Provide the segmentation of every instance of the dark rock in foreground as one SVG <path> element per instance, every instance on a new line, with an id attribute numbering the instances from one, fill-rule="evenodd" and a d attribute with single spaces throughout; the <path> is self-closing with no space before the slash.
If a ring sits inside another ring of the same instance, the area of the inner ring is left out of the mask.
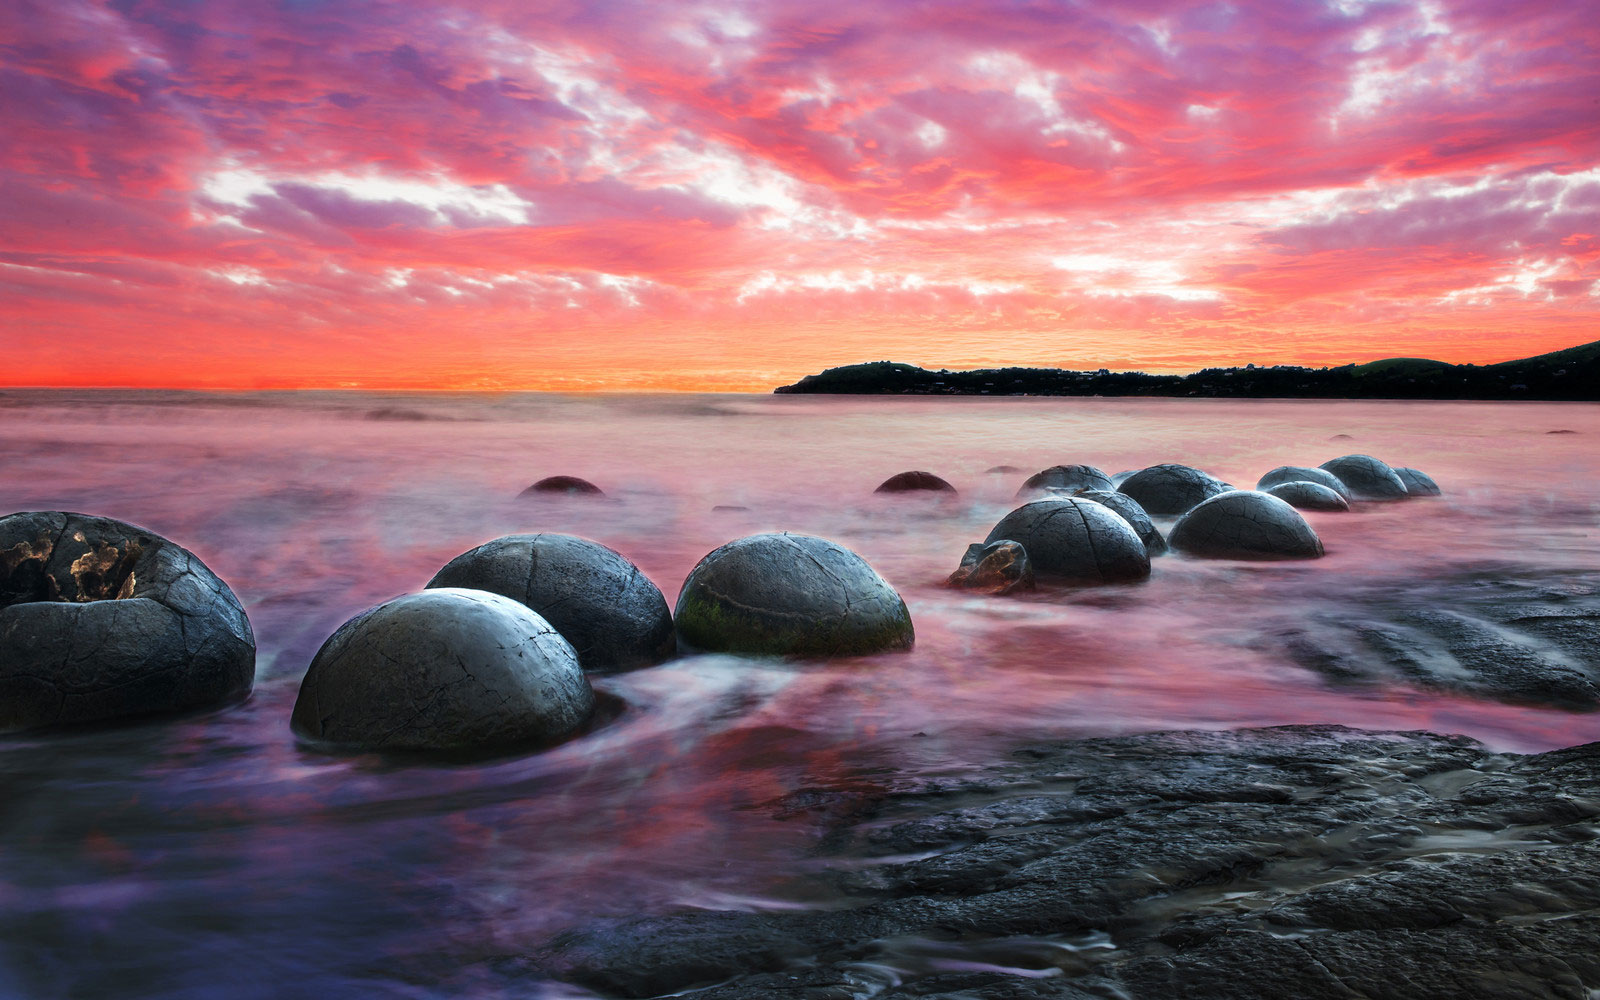
<path id="1" fill-rule="evenodd" d="M 485 543 L 454 558 L 429 581 L 426 588 L 461 588 L 488 591 L 516 600 L 541 615 L 573 646 L 585 671 L 627 670 L 659 663 L 673 655 L 676 645 L 672 619 L 662 592 L 633 563 L 609 547 L 575 536 L 549 533 L 504 536 Z"/>
<path id="2" fill-rule="evenodd" d="M 678 597 L 675 615 L 681 645 L 691 651 L 780 656 L 815 657 L 863 655 L 911 648 L 914 638 L 912 622 L 903 599 L 861 556 L 836 543 L 812 536 L 785 532 L 753 535 L 727 543 L 705 556 L 691 571 Z"/>
<path id="3" fill-rule="evenodd" d="M 0 732 L 46 726 L 85 723 L 210 707 L 242 697 L 253 685 L 256 648 L 249 620 L 233 591 L 188 550 L 147 529 L 108 518 L 68 512 L 22 512 L 0 518 Z"/>
<path id="4" fill-rule="evenodd" d="M 1396 682 L 1506 701 L 1584 710 L 1600 709 L 1600 575 L 1567 573 L 1559 579 L 1517 578 L 1498 567 L 1421 587 L 1415 581 L 1375 586 L 1346 595 L 1343 602 L 1310 617 L 1284 621 L 1263 643 L 1271 653 L 1286 651 L 1294 662 L 1342 683 Z"/>
<path id="5" fill-rule="evenodd" d="M 840 861 L 828 879 L 854 903 L 841 909 L 767 912 L 686 910 L 597 920 L 557 935 L 533 955 L 513 961 L 522 976 L 570 981 L 608 994 L 641 998 L 716 983 L 697 997 L 941 997 L 947 1000 L 1120 997 L 1136 1000 L 1270 1000 L 1330 997 L 1418 1000 L 1515 997 L 1585 999 L 1600 980 L 1600 844 L 1600 743 L 1532 756 L 1490 753 L 1471 740 L 1420 733 L 1370 733 L 1336 727 L 1285 727 L 1231 732 L 1178 732 L 1044 744 L 1018 750 L 1010 760 L 961 777 L 880 776 L 874 784 L 801 789 L 770 806 L 781 815 L 812 817 L 822 849 Z"/>
<path id="6" fill-rule="evenodd" d="M 1147 553 L 1151 558 L 1165 554 L 1168 550 L 1167 542 L 1141 505 L 1129 495 L 1115 490 L 1086 490 L 1077 494 L 1077 498 L 1090 500 L 1107 507 L 1127 521 L 1145 545 Z"/>
<path id="7" fill-rule="evenodd" d="M 1322 542 L 1299 513 L 1287 502 L 1270 494 L 1254 491 L 1232 491 L 1211 498 L 1188 512 L 1172 529 L 1170 543 L 1174 549 L 1193 556 L 1241 559 L 1305 559 L 1321 557 L 1324 553 Z"/>
<path id="8" fill-rule="evenodd" d="M 1027 479 L 1016 495 L 1019 498 L 1049 489 L 1070 491 L 1087 490 L 1099 490 L 1108 491 L 1114 489 L 1111 478 L 1101 470 L 1091 465 L 1055 465 L 1037 473 Z"/>
<path id="9" fill-rule="evenodd" d="M 1393 470 L 1405 486 L 1409 496 L 1438 496 L 1442 494 L 1441 489 L 1433 479 L 1424 473 L 1416 469 L 1408 467 L 1395 467 Z"/>
<path id="10" fill-rule="evenodd" d="M 1321 468 L 1335 475 L 1348 489 L 1352 498 L 1359 500 L 1376 501 L 1403 499 L 1409 495 L 1404 483 L 1391 467 L 1377 459 L 1366 455 L 1353 454 L 1336 458 L 1322 464 Z"/>
<path id="11" fill-rule="evenodd" d="M 893 476 L 886 480 L 875 489 L 874 493 L 937 492 L 951 494 L 957 494 L 956 490 L 949 482 L 934 474 L 922 471 L 908 471 Z"/>
<path id="12" fill-rule="evenodd" d="M 1034 589 L 1035 577 L 1031 562 L 1024 547 L 1015 541 L 1003 539 L 983 544 L 970 544 L 959 567 L 946 581 L 949 586 L 982 591 L 998 595 Z"/>
<path id="13" fill-rule="evenodd" d="M 536 482 L 523 491 L 521 496 L 534 496 L 544 494 L 569 495 L 584 495 L 605 496 L 601 489 L 588 481 L 577 477 L 558 475 L 544 478 Z"/>
<path id="14" fill-rule="evenodd" d="M 1297 509 L 1306 510 L 1347 512 L 1350 508 L 1348 502 L 1337 492 L 1319 483 L 1305 481 L 1281 482 L 1266 488 L 1265 492 L 1286 502 Z"/>
<path id="15" fill-rule="evenodd" d="M 1135 499 L 1147 513 L 1157 515 L 1181 515 L 1205 500 L 1229 490 L 1228 486 L 1200 470 L 1180 464 L 1163 464 L 1141 470 L 1119 483 L 1117 489 Z"/>
<path id="16" fill-rule="evenodd" d="M 1077 498 L 1049 497 L 1020 506 L 1001 519 L 987 536 L 986 543 L 1013 539 L 1025 548 L 1037 575 L 1074 583 L 1097 584 L 1141 581 L 1150 575 L 1150 561 L 1144 544 L 1125 519 L 1101 504 Z"/>
<path id="17" fill-rule="evenodd" d="M 467 589 L 436 589 L 404 596 L 365 611 L 338 628 L 316 654 L 301 685 L 291 720 L 296 733 L 312 744 L 332 748 L 387 750 L 479 750 L 552 744 L 575 734 L 593 713 L 594 695 L 571 646 L 553 627 L 526 606 L 502 595 Z"/>

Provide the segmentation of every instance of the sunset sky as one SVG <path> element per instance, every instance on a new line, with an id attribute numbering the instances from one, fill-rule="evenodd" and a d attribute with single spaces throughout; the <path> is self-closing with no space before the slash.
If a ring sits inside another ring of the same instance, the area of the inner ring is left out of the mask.
<path id="1" fill-rule="evenodd" d="M 1592 0 L 1433 2 L 817 2 L 217 2 L 6 0 L 0 31 L 0 318 L 7 385 L 629 389 L 766 389 L 830 365 L 885 358 L 944 368 L 1013 364 L 1171 371 L 1232 362 L 1338 364 L 1400 354 L 1484 363 L 1600 339 L 1600 20 Z"/>

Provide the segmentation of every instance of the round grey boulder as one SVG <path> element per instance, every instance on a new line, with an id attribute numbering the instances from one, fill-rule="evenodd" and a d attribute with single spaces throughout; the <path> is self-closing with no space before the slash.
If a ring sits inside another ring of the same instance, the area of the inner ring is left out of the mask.
<path id="1" fill-rule="evenodd" d="M 1393 471 L 1401 480 L 1410 496 L 1438 496 L 1442 494 L 1441 489 L 1432 478 L 1416 469 L 1408 467 L 1394 467 Z"/>
<path id="2" fill-rule="evenodd" d="M 563 475 L 556 475 L 539 480 L 519 494 L 524 497 L 542 495 L 575 495 L 604 496 L 603 490 L 582 478 Z"/>
<path id="3" fill-rule="evenodd" d="M 1169 543 L 1178 551 L 1201 557 L 1265 560 L 1318 558 L 1325 554 L 1321 541 L 1299 513 L 1284 500 L 1259 491 L 1232 491 L 1209 499 L 1197 506 L 1178 521 L 1169 536 Z"/>
<path id="4" fill-rule="evenodd" d="M 1336 458 L 1322 464 L 1321 468 L 1333 474 L 1347 487 L 1353 499 L 1371 501 L 1403 499 L 1409 495 L 1406 485 L 1394 470 L 1378 459 L 1365 455 L 1354 454 Z"/>
<path id="5" fill-rule="evenodd" d="M 554 744 L 576 733 L 593 713 L 594 695 L 572 647 L 547 621 L 516 600 L 483 591 L 445 588 L 403 596 L 363 612 L 337 629 L 316 654 L 300 688 L 291 719 L 292 729 L 307 742 L 327 747 L 382 750 L 487 750 Z"/>
<path id="6" fill-rule="evenodd" d="M 1142 506 L 1129 495 L 1113 490 L 1093 490 L 1077 493 L 1078 498 L 1091 500 L 1109 508 L 1129 523 L 1144 544 L 1148 554 L 1152 557 L 1163 555 L 1168 551 L 1167 543 Z"/>
<path id="7" fill-rule="evenodd" d="M 881 494 L 917 492 L 936 492 L 954 495 L 958 492 L 949 482 L 936 475 L 923 471 L 908 471 L 892 476 L 877 487 L 874 492 Z"/>
<path id="8" fill-rule="evenodd" d="M 250 691 L 254 679 L 255 645 L 251 626 L 237 597 L 197 556 L 155 532 L 117 520 L 78 513 L 45 511 L 17 513 L 0 518 L 0 732 L 101 721 L 211 707 L 238 699 Z"/>
<path id="9" fill-rule="evenodd" d="M 1307 467 L 1280 466 L 1263 475 L 1258 481 L 1255 489 L 1269 492 L 1271 487 L 1285 483 L 1296 482 L 1309 482 L 1321 485 L 1333 491 L 1347 501 L 1352 499 L 1349 489 L 1337 476 L 1323 468 Z"/>
<path id="10" fill-rule="evenodd" d="M 1119 583 L 1147 579 L 1151 571 L 1146 547 L 1129 523 L 1106 506 L 1076 497 L 1049 497 L 1028 503 L 1010 512 L 990 531 L 985 543 L 1011 539 L 1023 545 L 1037 575 L 1075 583 Z"/>
<path id="11" fill-rule="evenodd" d="M 1343 496 L 1326 486 L 1319 483 L 1304 481 L 1290 481 L 1276 484 L 1263 491 L 1288 503 L 1297 509 L 1323 511 L 1349 511 L 1349 505 Z"/>
<path id="12" fill-rule="evenodd" d="M 834 542 L 808 535 L 783 532 L 758 534 L 734 540 L 710 552 L 691 570 L 680 592 L 674 612 L 681 646 L 692 651 L 813 658 L 860 655 L 909 649 L 914 641 L 912 622 L 904 600 L 861 556 Z"/>
<path id="13" fill-rule="evenodd" d="M 1201 470 L 1179 464 L 1162 464 L 1140 470 L 1122 482 L 1117 489 L 1135 499 L 1147 513 L 1155 515 L 1178 515 L 1184 513 L 1205 500 L 1228 491 L 1227 486 Z"/>
<path id="14" fill-rule="evenodd" d="M 436 573 L 425 587 L 483 590 L 517 600 L 543 617 L 573 646 L 584 669 L 595 672 L 628 670 L 660 663 L 675 653 L 673 621 L 662 592 L 630 561 L 605 545 L 575 536 L 560 534 L 524 534 L 498 537 L 454 558 Z"/>
<path id="15" fill-rule="evenodd" d="M 1058 465 L 1043 470 L 1030 477 L 1018 491 L 1017 498 L 1047 490 L 1110 490 L 1114 488 L 1110 477 L 1095 466 L 1079 465 Z"/>

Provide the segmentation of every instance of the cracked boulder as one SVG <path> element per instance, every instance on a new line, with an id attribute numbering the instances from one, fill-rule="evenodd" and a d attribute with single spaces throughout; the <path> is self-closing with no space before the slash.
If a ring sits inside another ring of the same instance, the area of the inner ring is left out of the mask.
<path id="1" fill-rule="evenodd" d="M 1352 498 L 1357 500 L 1376 501 L 1403 499 L 1409 495 L 1406 485 L 1393 469 L 1378 459 L 1365 455 L 1354 454 L 1336 458 L 1322 464 L 1321 468 L 1335 475 L 1349 490 Z"/>
<path id="2" fill-rule="evenodd" d="M 1151 563 L 1144 543 L 1127 521 L 1107 507 L 1093 501 L 1074 497 L 1049 497 L 1023 505 L 1002 518 L 989 533 L 986 543 L 1007 539 L 1018 541 L 1026 550 L 1038 575 L 1068 582 L 1088 584 L 1130 582 L 1148 579 Z"/>
<path id="3" fill-rule="evenodd" d="M 1133 528 L 1145 545 L 1148 556 L 1155 557 L 1168 553 L 1167 543 L 1142 506 L 1129 495 L 1113 490 L 1085 490 L 1077 494 L 1078 498 L 1091 500 L 1109 508 L 1123 518 Z"/>
<path id="4" fill-rule="evenodd" d="M 1114 490 L 1111 477 L 1098 468 L 1088 465 L 1056 465 L 1030 476 L 1016 494 L 1018 498 L 1048 490 L 1076 491 L 1081 490 Z"/>
<path id="5" fill-rule="evenodd" d="M 1233 491 L 1209 499 L 1186 514 L 1173 528 L 1169 540 L 1172 547 L 1186 554 L 1200 557 L 1267 560 L 1319 558 L 1325 553 L 1320 539 L 1295 509 L 1281 498 L 1257 491 Z"/>
<path id="6" fill-rule="evenodd" d="M 536 482 L 523 491 L 522 497 L 542 495 L 581 495 L 604 496 L 603 490 L 591 483 L 578 477 L 559 475 L 544 478 Z"/>
<path id="7" fill-rule="evenodd" d="M 1349 489 L 1337 476 L 1323 468 L 1287 466 L 1280 466 L 1263 475 L 1258 481 L 1256 489 L 1269 492 L 1273 486 L 1293 482 L 1311 482 L 1328 488 L 1347 501 L 1352 499 Z"/>
<path id="8" fill-rule="evenodd" d="M 75 512 L 22 512 L 0 518 L 0 732 L 207 708 L 238 699 L 252 689 L 256 643 L 248 620 L 235 594 L 192 553 L 152 531 L 120 521 Z"/>
<path id="9" fill-rule="evenodd" d="M 1035 585 L 1034 572 L 1025 548 L 1017 542 L 1007 539 L 982 544 L 976 543 L 969 546 L 958 568 L 946 581 L 949 586 L 982 591 L 998 595 L 1033 589 Z"/>
<path id="10" fill-rule="evenodd" d="M 909 471 L 892 476 L 877 487 L 874 492 L 881 493 L 935 492 L 953 495 L 958 492 L 950 483 L 938 476 L 924 471 Z"/>
<path id="11" fill-rule="evenodd" d="M 1205 500 L 1227 491 L 1229 487 L 1203 471 L 1180 464 L 1164 464 L 1146 468 L 1135 473 L 1120 483 L 1117 490 L 1134 498 L 1148 514 L 1167 516 L 1183 514 Z"/>
<path id="12" fill-rule="evenodd" d="M 1442 494 L 1441 489 L 1431 477 L 1417 469 L 1408 467 L 1394 467 L 1393 470 L 1405 486 L 1409 496 L 1438 496 Z"/>
<path id="13" fill-rule="evenodd" d="M 672 656 L 676 648 L 673 621 L 662 592 L 630 561 L 609 547 L 570 534 L 516 534 L 491 540 L 450 560 L 427 584 L 427 588 L 463 588 L 487 591 L 519 601 L 543 617 L 572 645 L 584 670 L 596 672 L 626 670 L 657 664 Z"/>
<path id="14" fill-rule="evenodd" d="M 592 715 L 595 697 L 572 647 L 546 620 L 516 600 L 483 591 L 446 587 L 403 596 L 363 612 L 337 629 L 316 654 L 300 687 L 290 724 L 306 742 L 327 748 L 381 750 L 488 750 L 553 744 L 574 735 Z"/>
<path id="15" fill-rule="evenodd" d="M 1349 511 L 1349 504 L 1339 493 L 1328 487 L 1319 483 L 1306 481 L 1291 481 L 1276 484 L 1265 489 L 1265 492 L 1280 499 L 1301 510 L 1332 511 Z"/>
<path id="16" fill-rule="evenodd" d="M 680 645 L 690 651 L 813 658 L 860 655 L 909 649 L 914 641 L 913 625 L 903 598 L 859 555 L 835 542 L 809 535 L 782 532 L 758 534 L 734 540 L 710 552 L 691 570 L 679 594 L 675 614 Z"/>

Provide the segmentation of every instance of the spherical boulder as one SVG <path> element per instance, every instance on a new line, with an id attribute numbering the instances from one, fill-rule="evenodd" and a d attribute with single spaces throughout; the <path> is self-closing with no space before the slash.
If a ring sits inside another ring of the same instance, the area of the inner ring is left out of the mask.
<path id="1" fill-rule="evenodd" d="M 1024 504 L 1001 519 L 987 536 L 986 543 L 1012 539 L 1024 547 L 1037 575 L 1075 583 L 1113 583 L 1143 580 L 1150 575 L 1150 562 L 1146 547 L 1129 523 L 1106 506 L 1076 497 L 1050 497 Z"/>
<path id="2" fill-rule="evenodd" d="M 912 622 L 904 600 L 862 557 L 837 543 L 809 535 L 784 532 L 752 535 L 729 542 L 703 557 L 686 578 L 674 609 L 680 645 L 692 651 L 812 658 L 861 655 L 911 648 L 914 638 Z"/>
<path id="3" fill-rule="evenodd" d="M 1229 490 L 1226 486 L 1203 471 L 1180 464 L 1162 464 L 1140 470 L 1122 482 L 1117 489 L 1135 499 L 1147 513 L 1157 515 L 1180 515 L 1201 502 Z"/>
<path id="4" fill-rule="evenodd" d="M 117 520 L 71 512 L 21 512 L 0 518 L 0 732 L 99 721 L 212 707 L 244 696 L 254 683 L 255 645 L 250 624 L 237 597 L 197 556 L 155 532 Z"/>
<path id="5" fill-rule="evenodd" d="M 1288 482 L 1309 482 L 1321 485 L 1333 491 L 1347 501 L 1352 499 L 1349 489 L 1337 476 L 1323 468 L 1287 466 L 1280 466 L 1268 472 L 1259 479 L 1255 489 L 1269 492 L 1271 487 Z"/>
<path id="6" fill-rule="evenodd" d="M 1018 498 L 1048 490 L 1061 490 L 1072 491 L 1093 489 L 1098 490 L 1110 490 L 1114 488 L 1110 477 L 1095 466 L 1080 465 L 1058 465 L 1043 470 L 1028 478 L 1016 494 Z"/>
<path id="7" fill-rule="evenodd" d="M 604 496 L 603 490 L 593 484 L 581 478 L 563 475 L 557 475 L 544 478 L 536 482 L 523 491 L 521 496 L 531 496 L 544 494 Z"/>
<path id="8" fill-rule="evenodd" d="M 1378 459 L 1365 455 L 1354 454 L 1336 458 L 1322 464 L 1321 468 L 1335 475 L 1348 489 L 1353 499 L 1372 501 L 1403 499 L 1409 495 L 1405 483 L 1391 468 Z"/>
<path id="9" fill-rule="evenodd" d="M 1022 472 L 1024 469 L 1017 466 L 1003 464 L 991 467 L 984 471 L 988 474 L 1013 474 Z M 1560 432 L 1550 432 L 1554 434 Z"/>
<path id="10" fill-rule="evenodd" d="M 1129 495 L 1113 490 L 1092 490 L 1079 492 L 1077 496 L 1106 506 L 1123 518 L 1136 532 L 1145 546 L 1148 554 L 1152 557 L 1163 555 L 1168 551 L 1167 543 L 1142 506 Z"/>
<path id="11" fill-rule="evenodd" d="M 1178 551 L 1201 557 L 1265 560 L 1318 558 L 1325 553 L 1320 539 L 1295 509 L 1278 497 L 1256 491 L 1231 491 L 1204 501 L 1182 517 L 1169 535 L 1169 543 Z"/>
<path id="12" fill-rule="evenodd" d="M 545 533 L 502 536 L 451 559 L 426 585 L 427 589 L 460 588 L 488 591 L 519 601 L 543 617 L 572 645 L 585 671 L 627 670 L 659 663 L 673 655 L 676 643 L 672 619 L 662 592 L 632 562 L 605 545 L 571 535 Z"/>
<path id="13" fill-rule="evenodd" d="M 1441 489 L 1432 478 L 1416 469 L 1408 467 L 1394 467 L 1393 470 L 1405 486 L 1409 496 L 1438 496 L 1442 494 Z"/>
<path id="14" fill-rule="evenodd" d="M 1349 511 L 1349 504 L 1339 493 L 1320 483 L 1305 481 L 1293 481 L 1279 483 L 1268 488 L 1264 492 L 1283 500 L 1297 509 L 1304 510 L 1331 511 Z"/>
<path id="15" fill-rule="evenodd" d="M 575 734 L 593 713 L 594 695 L 573 648 L 547 621 L 518 601 L 485 591 L 445 588 L 402 596 L 357 615 L 337 629 L 316 654 L 300 688 L 291 719 L 292 729 L 307 742 L 330 747 L 381 750 L 487 750 L 552 744 Z"/>
<path id="16" fill-rule="evenodd" d="M 922 471 L 908 471 L 893 476 L 886 480 L 875 489 L 875 493 L 884 494 L 914 492 L 937 492 L 953 495 L 958 492 L 949 482 L 934 474 Z"/>
<path id="17" fill-rule="evenodd" d="M 1005 594 L 1035 588 L 1034 571 L 1024 547 L 1015 541 L 1004 539 L 985 544 L 979 543 L 969 545 L 959 567 L 946 581 L 948 586 L 982 591 L 994 594 Z"/>

